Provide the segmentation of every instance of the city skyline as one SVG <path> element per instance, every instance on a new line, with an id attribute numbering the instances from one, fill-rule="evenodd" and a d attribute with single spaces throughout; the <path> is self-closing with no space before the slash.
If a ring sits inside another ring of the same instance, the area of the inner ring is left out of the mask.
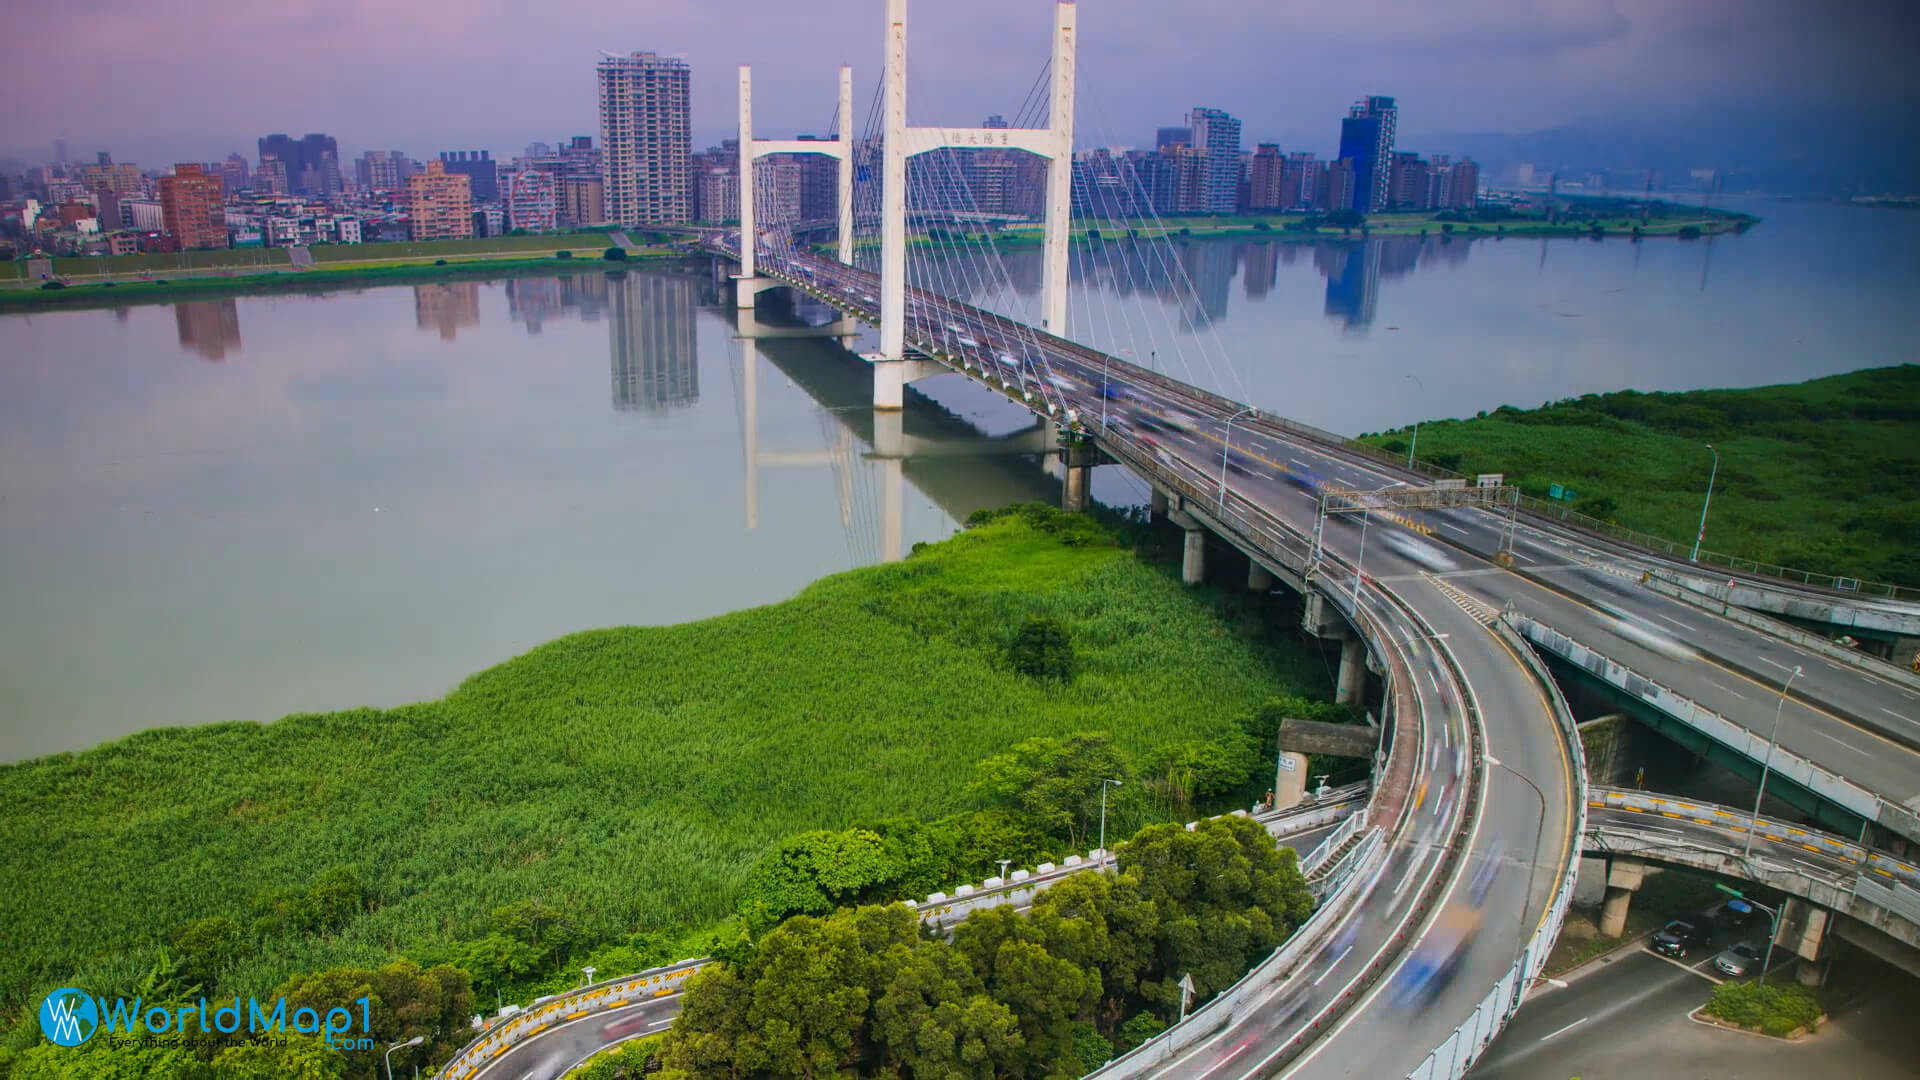
<path id="1" fill-rule="evenodd" d="M 21 108 L 0 141 L 0 154 L 35 164 L 60 137 L 81 154 L 98 147 L 134 160 L 217 160 L 263 131 L 341 132 L 352 152 L 399 147 L 423 157 L 450 146 L 508 150 L 557 127 L 591 130 L 597 103 L 587 65 L 604 53 L 653 50 L 692 63 L 693 142 L 702 145 L 731 129 L 733 67 L 753 63 L 762 87 L 764 129 L 820 131 L 831 115 L 830 72 L 842 60 L 853 64 L 862 103 L 877 76 L 879 8 L 875 0 L 828 0 L 801 10 L 751 4 L 741 19 L 713 20 L 690 6 L 632 12 L 582 0 L 567 5 L 584 17 L 546 19 L 542 36 L 530 43 L 509 19 L 489 19 L 485 2 L 444 19 L 430 3 L 401 10 L 288 0 L 272 12 L 236 4 L 219 18 L 240 39 L 294 23 L 313 32 L 307 49 L 234 50 L 202 80 L 164 77 L 175 20 L 141 7 L 73 26 L 73 35 L 116 66 L 115 85 L 54 77 L 54 54 L 27 47 L 28 34 L 0 44 L 0 83 Z M 1913 96 L 1916 82 L 1897 60 L 1915 37 L 1895 6 L 1858 1 L 1814 17 L 1781 0 L 1727 10 L 1710 0 L 1671 5 L 1629 0 L 1547 3 L 1488 0 L 1440 15 L 1397 0 L 1378 0 L 1319 13 L 1278 13 L 1221 2 L 1183 10 L 1178 28 L 1168 28 L 1163 10 L 1139 2 L 1102 4 L 1083 19 L 1083 88 L 1099 105 L 1082 121 L 1083 145 L 1147 145 L 1153 128 L 1203 101 L 1242 117 L 1248 142 L 1275 141 L 1332 156 L 1334 146 L 1319 119 L 1367 92 L 1386 92 L 1412 103 L 1400 141 L 1410 144 L 1450 132 L 1538 130 L 1607 108 L 1652 110 L 1678 101 L 1793 106 Z M 1043 5 L 1017 0 L 986 0 L 958 11 L 923 3 L 915 13 L 915 39 L 954 43 L 927 58 L 914 98 L 916 122 L 952 122 L 1015 109 L 1008 86 L 1026 86 L 1045 60 L 1029 24 L 1043 24 Z M 24 18 L 44 30 L 70 25 L 71 6 L 29 0 Z M 371 46 L 335 52 L 327 43 L 357 33 Z M 444 47 L 421 51 L 402 30 L 435 36 Z M 791 43 L 813 37 L 838 46 L 796 54 Z M 130 99 L 116 88 L 131 82 L 165 88 Z M 309 79 L 296 75 L 308 54 L 328 59 Z M 397 88 L 414 101 L 407 111 L 385 107 Z M 1147 63 L 1156 78 L 1133 77 Z"/>

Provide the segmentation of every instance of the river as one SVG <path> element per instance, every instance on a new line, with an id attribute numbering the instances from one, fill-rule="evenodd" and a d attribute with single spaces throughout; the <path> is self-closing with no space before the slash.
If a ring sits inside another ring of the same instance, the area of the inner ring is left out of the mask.
<path id="1" fill-rule="evenodd" d="M 82 748 L 145 728 L 436 698 L 471 673 L 566 632 L 605 625 L 670 623 L 779 600 L 819 578 L 950 534 L 971 510 L 1021 498 L 1058 499 L 1058 480 L 1017 444 L 1028 417 L 951 375 L 927 381 L 902 422 L 918 457 L 881 457 L 863 369 L 832 340 L 741 340 L 710 272 L 684 267 L 214 300 L 0 317 L 0 761 Z M 1081 258 L 1071 299 L 1074 335 L 1284 415 L 1348 433 L 1628 386 L 1649 390 L 1775 383 L 1908 360 L 1920 321 L 1909 298 L 1920 263 L 1920 214 L 1772 201 L 1745 206 L 1767 219 L 1746 234 L 1706 240 L 1414 239 L 1304 245 L 1217 240 L 1130 261 L 1114 244 Z M 1022 250 L 997 269 L 922 257 L 915 274 L 1021 314 L 1038 309 L 1039 254 Z M 1146 490 L 1117 469 L 1101 469 L 1093 493 L 1107 503 L 1139 502 Z M 826 314 L 764 310 L 764 320 L 824 321 Z"/>

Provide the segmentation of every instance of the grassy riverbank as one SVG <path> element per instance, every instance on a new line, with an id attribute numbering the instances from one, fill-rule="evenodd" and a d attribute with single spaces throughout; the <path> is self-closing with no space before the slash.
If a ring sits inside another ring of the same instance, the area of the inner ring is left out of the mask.
<path id="1" fill-rule="evenodd" d="M 223 993 L 262 993 L 291 974 L 344 965 L 380 966 L 399 953 L 428 960 L 502 930 L 499 907 L 530 901 L 563 914 L 576 943 L 618 942 L 639 931 L 669 936 L 728 916 L 755 861 L 791 833 L 899 817 L 930 819 L 971 805 L 972 765 L 1030 737 L 1105 729 L 1120 749 L 1140 754 L 1169 741 L 1227 738 L 1239 716 L 1267 698 L 1325 684 L 1318 662 L 1290 647 L 1250 639 L 1164 567 L 1142 561 L 1103 532 L 1053 529 L 1018 515 L 980 526 L 897 563 L 831 576 L 784 602 L 676 627 L 600 629 L 564 638 L 474 676 L 443 699 L 393 709 L 292 716 L 276 722 L 147 731 L 92 750 L 0 767 L 0 837 L 18 855 L 0 868 L 0 924 L 11 928 L 0 985 L 9 1012 L 56 985 L 125 992 L 178 962 L 179 930 L 193 920 L 227 917 L 252 938 L 210 977 Z M 1072 640 L 1077 676 L 1063 684 L 1015 671 L 1007 649 L 1031 616 L 1055 618 Z"/>
<path id="2" fill-rule="evenodd" d="M 1704 443 L 1715 445 L 1720 456 L 1704 547 L 1768 563 L 1920 587 L 1920 374 L 1920 365 L 1908 364 L 1777 386 L 1651 394 L 1628 391 L 1584 396 L 1525 410 L 1506 405 L 1472 419 L 1423 421 L 1416 450 L 1422 459 L 1467 473 L 1503 472 L 1530 494 L 1545 497 L 1554 482 L 1576 491 L 1572 509 L 1676 541 L 1692 540 L 1714 459 Z M 1361 440 L 1400 454 L 1407 450 L 1410 428 L 1364 436 Z"/>
<path id="3" fill-rule="evenodd" d="M 199 270 L 192 276 L 156 276 L 152 281 L 130 278 L 116 282 L 75 283 L 56 290 L 26 287 L 0 289 L 0 312 L 103 307 L 211 298 L 219 296 L 303 292 L 415 282 L 615 268 L 634 261 L 685 257 L 685 253 L 664 247 L 632 251 L 625 262 L 603 262 L 604 248 L 569 250 L 569 257 L 546 254 L 480 254 L 324 263 L 302 270 L 284 269 L 255 272 Z"/>

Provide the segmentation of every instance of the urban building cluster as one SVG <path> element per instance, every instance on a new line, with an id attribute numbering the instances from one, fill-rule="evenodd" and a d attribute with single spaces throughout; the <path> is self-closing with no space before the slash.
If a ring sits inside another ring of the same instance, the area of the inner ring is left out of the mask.
<path id="1" fill-rule="evenodd" d="M 56 143 L 54 161 L 17 177 L 0 174 L 0 240 L 19 250 L 81 255 L 465 238 L 594 226 L 606 223 L 600 151 L 591 135 L 572 136 L 555 145 L 536 141 L 509 162 L 496 161 L 488 150 L 446 151 L 420 162 L 399 151 L 367 151 L 343 169 L 334 137 L 315 133 L 296 139 L 282 133 L 261 137 L 252 161 L 236 152 L 219 162 L 175 164 L 163 171 L 148 171 L 101 151 L 92 162 L 76 162 Z"/>
<path id="2" fill-rule="evenodd" d="M 484 150 L 447 150 L 423 161 L 396 150 L 368 150 L 344 166 L 335 137 L 323 133 L 263 135 L 251 161 L 237 152 L 218 162 L 176 164 L 164 171 L 146 171 L 101 152 L 93 162 L 77 162 L 56 142 L 54 161 L 20 176 L 0 176 L 0 231 L 29 250 L 68 254 L 118 254 L 192 249 L 464 238 L 608 225 L 637 226 L 735 220 L 743 197 L 737 143 L 731 139 L 698 154 L 691 150 L 691 68 L 685 59 L 648 52 L 601 58 L 595 67 L 601 134 L 533 144 L 507 162 Z M 1341 123 L 1338 153 L 1329 160 L 1267 142 L 1245 149 L 1241 121 L 1220 108 L 1195 107 L 1181 126 L 1159 128 L 1153 149 L 1099 148 L 1077 151 L 1071 164 L 1073 212 L 1091 218 L 1313 211 L 1369 213 L 1473 207 L 1479 197 L 1479 168 L 1470 158 L 1424 157 L 1396 148 L 1397 108 L 1393 97 L 1370 96 L 1355 104 Z M 942 149 L 910 159 L 908 202 L 916 208 L 1022 221 L 1042 215 L 1047 163 L 1017 150 L 984 146 Z M 837 218 L 837 161 L 822 155 L 793 152 L 755 160 L 752 186 L 762 220 L 825 223 Z M 880 176 L 878 142 L 857 142 L 855 168 L 871 179 Z M 992 115 L 982 127 L 1007 128 L 1006 118 Z"/>

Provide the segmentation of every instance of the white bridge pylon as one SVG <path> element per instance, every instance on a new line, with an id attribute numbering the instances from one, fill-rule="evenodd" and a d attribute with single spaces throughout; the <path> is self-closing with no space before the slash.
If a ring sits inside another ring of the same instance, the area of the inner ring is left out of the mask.
<path id="1" fill-rule="evenodd" d="M 1049 124 L 1045 129 L 1015 129 L 911 127 L 907 122 L 907 0 L 887 0 L 883 119 L 881 352 L 875 356 L 875 407 L 899 408 L 908 374 L 904 342 L 906 274 L 907 157 L 943 148 L 999 148 L 1024 150 L 1048 161 L 1048 181 L 1044 220 L 1043 328 L 1055 334 L 1065 334 L 1075 82 L 1075 4 L 1070 0 L 1056 3 L 1052 52 Z"/>
<path id="2" fill-rule="evenodd" d="M 782 140 L 753 138 L 751 66 L 739 66 L 739 156 L 740 194 L 740 271 L 736 281 L 736 305 L 740 308 L 752 308 L 756 294 L 779 283 L 757 278 L 755 237 L 757 232 L 754 198 L 757 190 L 754 163 L 758 158 L 775 154 L 819 154 L 837 159 L 838 259 L 849 264 L 852 260 L 854 231 L 852 190 L 853 172 L 852 73 L 848 64 L 839 68 L 837 137 L 832 140 Z"/>

